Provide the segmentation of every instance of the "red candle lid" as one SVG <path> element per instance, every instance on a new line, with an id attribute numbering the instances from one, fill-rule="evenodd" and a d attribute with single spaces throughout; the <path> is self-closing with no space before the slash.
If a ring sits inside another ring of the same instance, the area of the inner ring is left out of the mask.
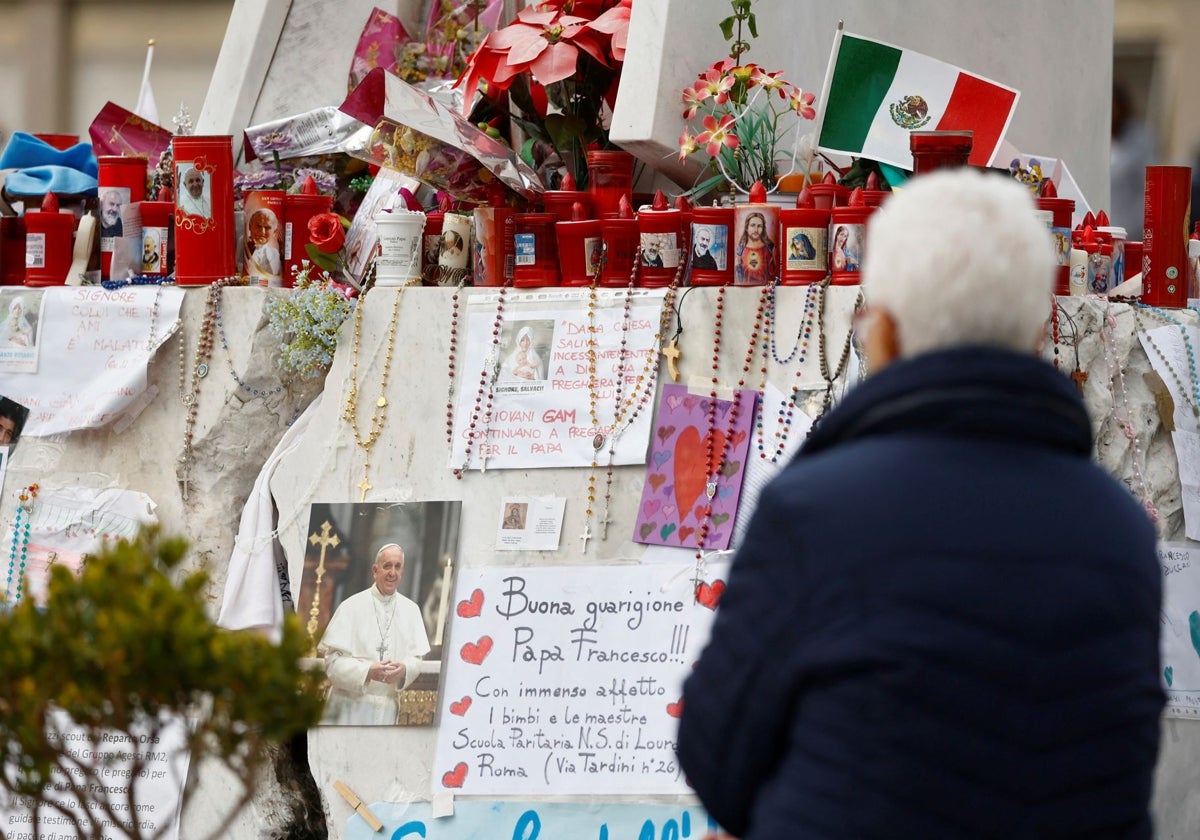
<path id="1" fill-rule="evenodd" d="M 306 175 L 301 184 L 300 190 L 300 194 L 305 195 L 318 195 L 318 190 L 315 181 L 311 175 Z"/>
<path id="2" fill-rule="evenodd" d="M 1110 226 L 1109 218 L 1105 210 L 1100 210 L 1096 217 L 1095 222 L 1097 227 L 1106 227 Z"/>
<path id="3" fill-rule="evenodd" d="M 837 184 L 837 178 L 832 171 L 827 171 L 822 179 L 822 183 L 827 184 Z"/>
<path id="4" fill-rule="evenodd" d="M 665 211 L 670 209 L 665 193 L 660 189 L 655 192 L 651 208 L 654 211 Z"/>
<path id="5" fill-rule="evenodd" d="M 577 191 L 577 184 L 572 173 L 568 170 L 561 180 L 559 187 L 560 191 Z"/>
<path id="6" fill-rule="evenodd" d="M 583 221 L 588 219 L 588 212 L 584 205 L 580 202 L 577 201 L 573 203 L 571 215 L 572 221 Z"/>
<path id="7" fill-rule="evenodd" d="M 52 192 L 47 192 L 44 197 L 40 208 L 41 212 L 56 213 L 60 210 L 60 205 L 56 195 Z"/>
<path id="8" fill-rule="evenodd" d="M 1092 228 L 1096 226 L 1096 221 L 1094 216 L 1091 211 L 1088 211 L 1084 217 L 1082 223 L 1086 231 L 1087 228 Z"/>
<path id="9" fill-rule="evenodd" d="M 1045 198 L 1057 198 L 1058 196 L 1057 189 L 1053 180 L 1048 178 L 1043 181 L 1041 190 L 1040 197 Z"/>
<path id="10" fill-rule="evenodd" d="M 796 201 L 796 207 L 804 209 L 815 209 L 815 201 L 811 191 L 807 185 L 800 191 Z"/>
<path id="11" fill-rule="evenodd" d="M 870 191 L 880 191 L 880 183 L 878 175 L 875 171 L 871 171 L 868 175 L 866 181 L 865 188 Z"/>
<path id="12" fill-rule="evenodd" d="M 755 181 L 749 192 L 749 202 L 756 204 L 766 203 L 767 199 L 767 192 L 764 184 L 760 181 Z"/>
<path id="13" fill-rule="evenodd" d="M 623 219 L 631 220 L 635 218 L 631 204 L 628 196 L 622 193 L 618 207 L 618 218 Z"/>
<path id="14" fill-rule="evenodd" d="M 680 194 L 675 200 L 674 204 L 675 208 L 684 211 L 692 211 L 692 206 L 690 201 L 687 196 Z"/>
<path id="15" fill-rule="evenodd" d="M 848 202 L 848 207 L 861 207 L 865 206 L 865 201 L 863 195 L 863 191 L 861 187 L 855 187 L 851 193 Z"/>

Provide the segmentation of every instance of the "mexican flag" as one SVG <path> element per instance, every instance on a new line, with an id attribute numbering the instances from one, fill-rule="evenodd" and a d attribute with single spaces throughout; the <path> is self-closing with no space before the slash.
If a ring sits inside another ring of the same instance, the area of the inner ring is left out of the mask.
<path id="1" fill-rule="evenodd" d="M 925 55 L 844 32 L 835 44 L 826 94 L 818 145 L 823 150 L 869 158 L 910 170 L 913 166 L 908 137 L 911 130 L 972 130 L 974 134 L 970 164 L 984 166 L 989 165 L 1007 129 L 1019 97 L 1019 91 Z"/>

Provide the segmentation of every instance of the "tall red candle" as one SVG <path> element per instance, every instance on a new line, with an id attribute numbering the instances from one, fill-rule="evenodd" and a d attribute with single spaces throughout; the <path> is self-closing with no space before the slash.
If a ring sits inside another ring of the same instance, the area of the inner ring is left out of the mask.
<path id="1" fill-rule="evenodd" d="M 600 225 L 603 253 L 599 285 L 605 287 L 624 287 L 628 285 L 639 255 L 639 245 L 638 222 L 634 216 L 629 198 L 622 196 L 618 206 L 618 214 L 616 218 L 601 218 Z"/>
<path id="2" fill-rule="evenodd" d="M 233 202 L 232 136 L 177 136 L 172 141 L 175 175 L 176 282 L 180 285 L 200 285 L 234 275 L 236 268 L 236 237 Z"/>
<path id="3" fill-rule="evenodd" d="M 1191 191 L 1191 168 L 1187 166 L 1147 166 L 1146 171 L 1145 194 L 1145 210 L 1142 257 L 1143 267 L 1143 302 L 1156 306 L 1182 308 L 1186 306 L 1187 285 L 1187 229 Z"/>
<path id="4" fill-rule="evenodd" d="M 54 193 L 50 192 L 44 196 L 40 210 L 28 210 L 25 214 L 26 244 L 25 253 L 25 285 L 36 287 L 58 285 L 65 285 L 72 258 L 75 217 L 70 211 L 59 212 L 58 200 Z"/>
<path id="5" fill-rule="evenodd" d="M 293 288 L 295 281 L 295 275 L 303 260 L 308 258 L 306 247 L 311 240 L 308 230 L 308 221 L 314 216 L 331 211 L 335 199 L 331 196 L 320 195 L 311 176 L 307 176 L 301 187 L 301 193 L 286 195 L 284 201 L 284 261 L 282 275 L 282 285 L 286 288 Z"/>
<path id="6" fill-rule="evenodd" d="M 835 207 L 831 212 L 831 241 L 830 250 L 831 282 L 836 285 L 858 285 L 861 281 L 861 265 L 866 243 L 866 222 L 874 209 L 863 202 L 861 189 L 857 188 L 852 192 L 846 207 Z"/>
<path id="7" fill-rule="evenodd" d="M 698 207 L 693 212 L 692 221 L 689 278 L 690 285 L 705 286 L 718 286 L 733 282 L 733 261 L 730 254 L 735 209 L 731 207 Z"/>
<path id="8" fill-rule="evenodd" d="M 682 252 L 683 236 L 683 214 L 681 210 L 670 207 L 664 193 L 659 189 L 650 208 L 643 207 L 637 215 L 639 235 L 640 267 L 638 285 L 642 287 L 668 287 L 676 275 L 679 264 L 687 256 Z"/>
<path id="9" fill-rule="evenodd" d="M 560 282 L 555 224 L 559 219 L 554 213 L 519 213 L 512 216 L 514 231 L 514 258 L 513 287 L 532 288 L 557 286 Z"/>
<path id="10" fill-rule="evenodd" d="M 781 262 L 781 285 L 803 285 L 818 282 L 828 274 L 828 243 L 830 210 L 816 209 L 810 187 L 805 187 L 799 194 L 795 208 L 788 208 L 780 211 L 781 247 L 784 253 Z"/>
<path id="11" fill-rule="evenodd" d="M 602 246 L 599 221 L 589 217 L 589 212 L 580 201 L 573 206 L 571 221 L 560 221 L 555 224 L 561 272 L 561 285 L 573 287 L 589 286 L 598 276 L 601 264 Z"/>
<path id="12" fill-rule="evenodd" d="M 140 202 L 146 198 L 147 158 L 128 156 L 98 156 L 98 192 L 100 228 L 101 278 L 109 280 L 113 251 L 117 237 L 123 235 L 121 210 L 126 204 Z"/>

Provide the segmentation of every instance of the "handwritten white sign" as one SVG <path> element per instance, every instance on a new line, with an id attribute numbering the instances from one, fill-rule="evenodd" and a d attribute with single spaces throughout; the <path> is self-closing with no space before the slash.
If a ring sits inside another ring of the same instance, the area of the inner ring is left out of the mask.
<path id="1" fill-rule="evenodd" d="M 696 586 L 694 563 L 648 566 L 493 568 L 459 570 L 432 789 L 465 794 L 675 794 L 689 791 L 674 755 L 683 681 L 706 641 L 728 566 L 709 564 L 705 579 Z"/>
<path id="2" fill-rule="evenodd" d="M 589 466 L 595 461 L 607 465 L 609 448 L 616 439 L 612 464 L 644 463 L 654 405 L 656 341 L 664 290 L 636 290 L 630 300 L 629 319 L 625 320 L 625 290 L 598 290 L 594 316 L 589 318 L 588 293 L 585 289 L 540 294 L 530 301 L 507 296 L 499 332 L 494 336 L 498 303 L 496 295 L 475 295 L 470 300 L 465 355 L 457 387 L 458 398 L 450 466 L 459 469 L 485 466 L 490 469 Z M 604 436 L 599 448 L 595 447 L 597 431 Z M 595 424 L 590 411 L 593 398 L 596 406 Z M 592 353 L 596 361 L 594 377 L 591 371 Z"/>
<path id="3" fill-rule="evenodd" d="M 118 418 L 146 388 L 147 366 L 155 351 L 176 329 L 184 291 L 176 287 L 145 286 L 109 291 L 94 287 L 46 288 L 40 317 L 38 342 L 40 357 L 37 374 L 0 372 L 0 393 L 31 409 L 22 435 L 43 436 L 80 429 L 102 427 Z"/>
<path id="4" fill-rule="evenodd" d="M 1167 696 L 1165 715 L 1200 720 L 1200 547 L 1187 544 L 1161 544 L 1158 549 L 1158 557 L 1163 576 L 1162 630 L 1160 635 L 1163 672 L 1162 677 Z"/>
<path id="5" fill-rule="evenodd" d="M 43 840 L 71 840 L 83 836 L 105 838 L 152 837 L 170 840 L 178 836 L 183 788 L 190 761 L 186 747 L 187 725 L 181 720 L 164 725 L 155 736 L 142 735 L 136 744 L 126 735 L 115 732 L 101 734 L 98 742 L 91 739 L 86 730 L 75 725 L 66 714 L 54 712 L 47 727 L 71 758 L 65 765 L 70 774 L 59 773 L 46 789 L 46 798 L 51 804 L 41 808 L 35 822 L 32 798 L 0 794 L 0 826 L 8 840 L 23 838 Z"/>

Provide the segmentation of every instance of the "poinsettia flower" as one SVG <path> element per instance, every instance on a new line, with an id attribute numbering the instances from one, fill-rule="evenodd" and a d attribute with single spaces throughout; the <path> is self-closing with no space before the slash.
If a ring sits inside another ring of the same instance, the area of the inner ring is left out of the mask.
<path id="1" fill-rule="evenodd" d="M 679 138 L 679 162 L 685 161 L 687 157 L 698 149 L 697 137 L 691 134 L 690 130 L 686 126 Z"/>
<path id="2" fill-rule="evenodd" d="M 815 118 L 816 112 L 812 106 L 815 100 L 815 94 L 811 92 L 805 92 L 797 87 L 789 96 L 789 106 L 798 113 L 801 117 L 811 120 Z"/>
<path id="3" fill-rule="evenodd" d="M 695 137 L 696 143 L 706 145 L 706 151 L 711 157 L 715 157 L 720 151 L 722 146 L 730 148 L 737 148 L 739 141 L 737 136 L 733 131 L 735 121 L 733 115 L 727 114 L 719 120 L 713 115 L 706 115 L 702 122 L 705 130 Z"/>
<path id="4" fill-rule="evenodd" d="M 627 46 L 632 0 L 622 0 L 618 4 L 599 15 L 588 25 L 591 29 L 607 34 L 610 38 L 610 50 L 614 61 L 623 63 Z"/>

